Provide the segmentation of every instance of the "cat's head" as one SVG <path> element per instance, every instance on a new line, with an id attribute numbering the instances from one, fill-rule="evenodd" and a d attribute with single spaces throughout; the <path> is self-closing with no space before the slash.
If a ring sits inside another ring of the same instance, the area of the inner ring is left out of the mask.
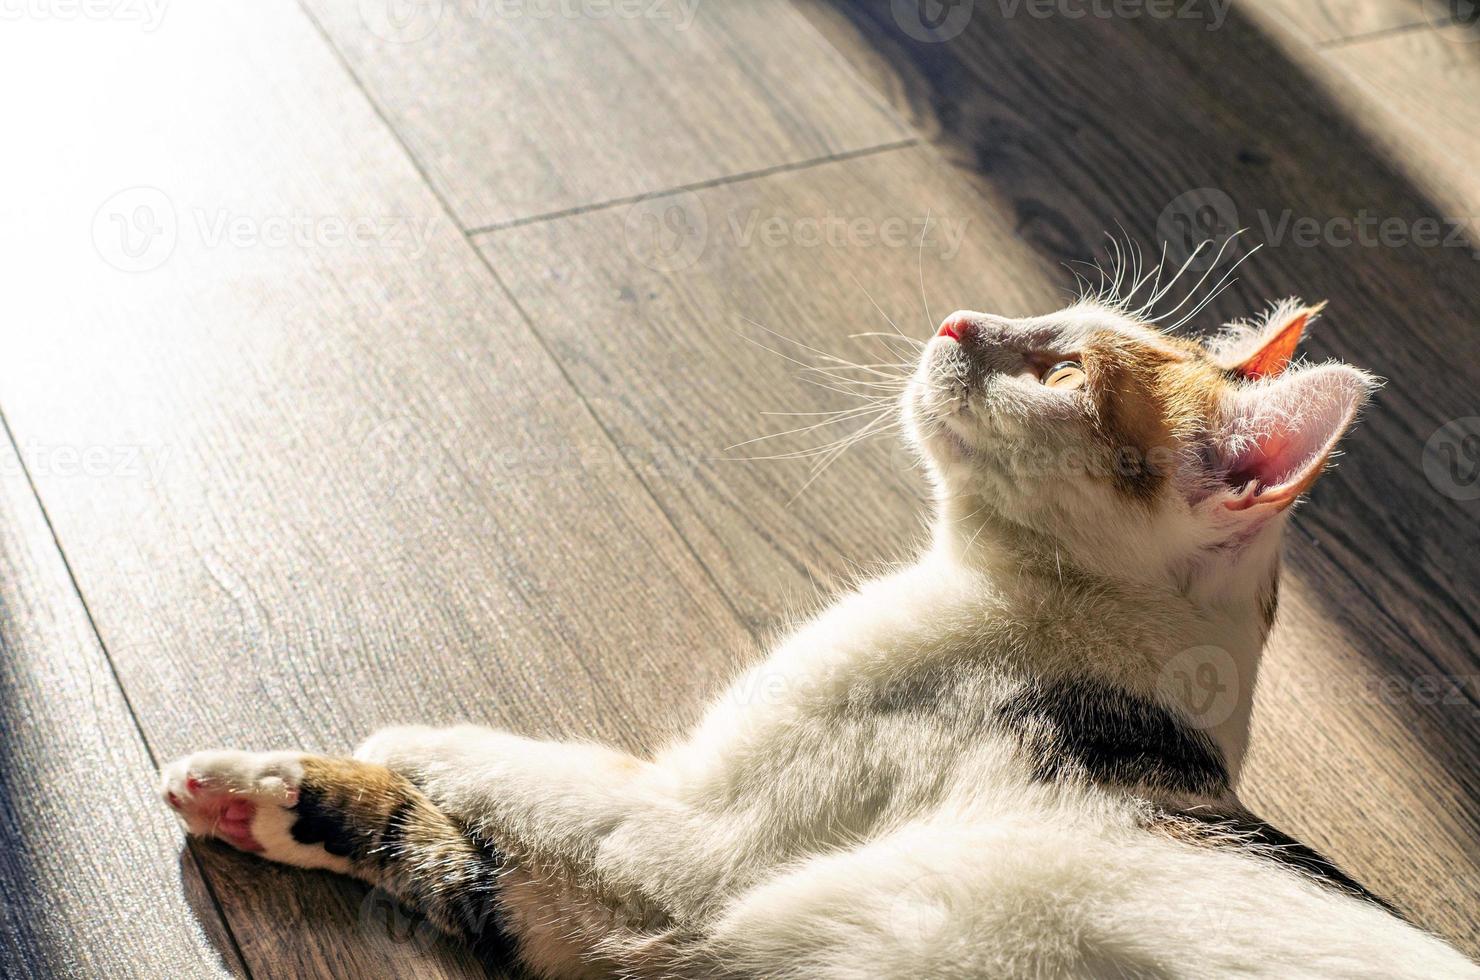
<path id="1" fill-rule="evenodd" d="M 940 534 L 968 558 L 972 539 L 1006 536 L 1069 563 L 1104 574 L 1188 587 L 1205 575 L 1222 573 L 1252 551 L 1271 562 L 1284 514 L 1321 474 L 1341 437 L 1374 387 L 1371 376 L 1346 364 L 1293 365 L 1296 343 L 1319 309 L 1285 302 L 1256 323 L 1233 325 L 1206 345 L 1170 335 L 1114 307 L 1086 301 L 1056 314 L 1020 320 L 962 311 L 947 318 L 926 348 L 904 398 L 905 427 L 925 460 L 941 504 Z"/>

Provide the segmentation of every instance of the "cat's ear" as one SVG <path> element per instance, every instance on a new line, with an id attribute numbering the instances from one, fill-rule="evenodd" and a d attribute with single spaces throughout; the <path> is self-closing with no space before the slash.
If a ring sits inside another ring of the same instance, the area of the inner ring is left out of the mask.
<path id="1" fill-rule="evenodd" d="M 1255 380 L 1282 374 L 1290 364 L 1305 330 L 1324 308 L 1325 302 L 1311 307 L 1293 299 L 1279 305 L 1256 324 L 1235 326 L 1213 343 L 1211 353 L 1217 366 L 1247 380 Z"/>
<path id="2" fill-rule="evenodd" d="M 1246 513 L 1252 517 L 1273 515 L 1286 509 L 1313 485 L 1328 463 L 1340 439 L 1375 388 L 1375 379 L 1365 372 L 1340 363 L 1294 370 L 1277 377 L 1231 387 L 1223 399 L 1221 429 L 1214 435 L 1213 466 L 1219 485 L 1210 502 L 1228 511 Z"/>

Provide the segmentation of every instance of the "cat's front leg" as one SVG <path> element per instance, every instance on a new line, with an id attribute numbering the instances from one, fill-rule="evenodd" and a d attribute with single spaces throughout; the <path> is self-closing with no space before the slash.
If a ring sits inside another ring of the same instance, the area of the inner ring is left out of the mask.
<path id="1" fill-rule="evenodd" d="M 712 821 L 684 804 L 675 791 L 675 778 L 666 768 L 605 746 L 537 740 L 474 726 L 439 729 L 412 727 L 382 730 L 357 750 L 357 759 L 382 764 L 414 781 L 438 807 L 509 857 L 509 870 L 500 883 L 505 926 L 526 965 L 541 976 L 684 975 L 682 969 L 661 966 L 682 947 L 680 922 L 691 921 L 700 907 L 723 899 L 719 883 L 735 862 Z M 641 948 L 642 970 L 628 955 Z M 627 950 L 609 961 L 610 950 Z"/>
<path id="2" fill-rule="evenodd" d="M 618 827 L 631 821 L 644 822 L 668 795 L 668 777 L 659 767 L 621 751 L 590 743 L 542 741 L 470 724 L 447 728 L 408 726 L 383 729 L 366 740 L 355 752 L 355 759 L 383 766 L 412 780 L 446 813 L 495 840 L 507 840 L 521 852 L 537 856 L 548 849 L 552 857 L 564 862 L 596 845 Z"/>
<path id="3" fill-rule="evenodd" d="M 161 794 L 191 835 L 218 839 L 237 849 L 283 864 L 349 874 L 385 889 L 423 913 L 440 928 L 495 953 L 507 945 L 496 906 L 496 881 L 504 869 L 499 853 L 470 837 L 462 826 L 440 810 L 406 778 L 382 766 L 361 761 L 290 752 L 205 751 L 178 760 L 163 768 Z"/>

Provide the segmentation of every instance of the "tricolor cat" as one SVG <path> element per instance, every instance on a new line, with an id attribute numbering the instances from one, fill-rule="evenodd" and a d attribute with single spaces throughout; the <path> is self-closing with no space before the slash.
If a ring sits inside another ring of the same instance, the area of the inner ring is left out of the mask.
<path id="1" fill-rule="evenodd" d="M 924 348 L 898 409 L 936 492 L 932 537 L 913 564 L 858 586 L 784 639 L 719 701 L 687 739 L 648 760 L 597 745 L 544 742 L 479 727 L 385 729 L 349 759 L 292 753 L 200 752 L 165 768 L 163 795 L 190 831 L 292 866 L 333 869 L 388 888 L 443 927 L 548 977 L 1011 978 L 1480 977 L 1480 970 L 1442 941 L 1416 928 L 1324 858 L 1249 813 L 1235 792 L 1260 654 L 1275 615 L 1281 535 L 1293 505 L 1318 477 L 1375 385 L 1370 375 L 1344 364 L 1292 365 L 1296 343 L 1317 310 L 1291 302 L 1204 345 L 1164 333 L 1125 303 L 1087 300 L 1054 315 L 1023 319 L 957 312 Z"/>

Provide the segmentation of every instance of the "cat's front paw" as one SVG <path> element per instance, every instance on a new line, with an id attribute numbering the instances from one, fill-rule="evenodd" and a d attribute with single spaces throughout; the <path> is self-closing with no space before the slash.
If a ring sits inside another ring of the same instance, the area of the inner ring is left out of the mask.
<path id="1" fill-rule="evenodd" d="M 219 839 L 239 850 L 260 855 L 268 859 L 303 866 L 343 870 L 344 859 L 298 841 L 293 831 L 301 816 L 297 811 L 304 779 L 304 754 L 295 752 L 202 751 L 166 765 L 161 772 L 161 795 L 191 835 Z"/>

